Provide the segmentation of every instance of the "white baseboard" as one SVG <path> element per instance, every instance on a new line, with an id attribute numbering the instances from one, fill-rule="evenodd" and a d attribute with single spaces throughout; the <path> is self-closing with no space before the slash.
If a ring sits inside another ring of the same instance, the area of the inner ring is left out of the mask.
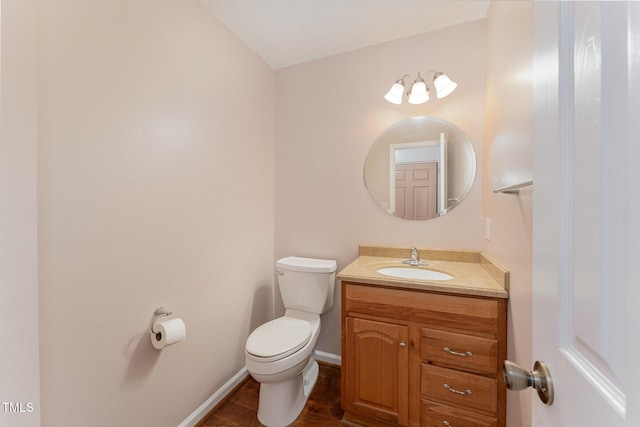
<path id="1" fill-rule="evenodd" d="M 250 374 L 244 366 L 238 373 L 237 373 L 219 389 L 177 427 L 193 427 L 217 405 L 239 384 Z"/>
<path id="2" fill-rule="evenodd" d="M 315 349 L 314 354 L 316 360 L 335 365 L 340 366 L 341 366 L 341 356 L 339 355 L 334 354 L 321 351 Z"/>
<path id="3" fill-rule="evenodd" d="M 219 389 L 177 427 L 193 427 L 217 405 L 239 384 L 250 374 L 244 366 L 238 373 L 237 373 Z M 339 366 L 341 365 L 341 356 L 321 351 L 315 350 L 314 355 L 316 360 L 327 363 Z"/>

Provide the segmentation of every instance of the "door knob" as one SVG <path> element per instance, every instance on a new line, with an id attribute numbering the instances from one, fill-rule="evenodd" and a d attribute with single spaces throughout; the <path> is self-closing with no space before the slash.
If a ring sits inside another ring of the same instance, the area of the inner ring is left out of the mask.
<path id="1" fill-rule="evenodd" d="M 547 367 L 543 362 L 537 361 L 535 362 L 533 371 L 528 371 L 517 364 L 505 359 L 503 364 L 502 375 L 507 388 L 512 391 L 518 391 L 531 387 L 535 389 L 541 401 L 547 405 L 552 405 L 554 398 L 554 393 L 552 377 Z"/>

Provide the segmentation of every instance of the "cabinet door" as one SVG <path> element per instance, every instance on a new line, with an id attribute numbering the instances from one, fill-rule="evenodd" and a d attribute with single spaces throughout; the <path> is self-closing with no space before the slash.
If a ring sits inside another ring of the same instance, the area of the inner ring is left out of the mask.
<path id="1" fill-rule="evenodd" d="M 345 409 L 388 422 L 403 425 L 408 425 L 408 327 L 406 326 L 348 317 L 346 321 L 345 363 L 346 386 Z"/>

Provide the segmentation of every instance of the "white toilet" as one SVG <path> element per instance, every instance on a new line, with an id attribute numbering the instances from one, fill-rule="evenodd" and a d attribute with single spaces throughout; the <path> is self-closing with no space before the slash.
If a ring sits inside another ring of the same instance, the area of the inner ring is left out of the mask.
<path id="1" fill-rule="evenodd" d="M 246 367 L 250 373 L 260 384 L 258 420 L 267 427 L 283 427 L 292 423 L 301 412 L 316 382 L 318 375 L 318 365 L 312 355 L 320 330 L 320 315 L 333 307 L 336 268 L 336 261 L 295 257 L 287 257 L 276 261 L 276 271 L 281 294 L 286 311 L 283 317 L 268 322 L 255 329 L 247 339 L 245 350 Z"/>

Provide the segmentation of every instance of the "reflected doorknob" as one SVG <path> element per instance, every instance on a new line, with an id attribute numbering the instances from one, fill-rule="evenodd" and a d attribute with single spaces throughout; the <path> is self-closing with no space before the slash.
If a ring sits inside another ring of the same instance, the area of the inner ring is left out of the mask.
<path id="1" fill-rule="evenodd" d="M 535 362 L 533 371 L 528 371 L 517 364 L 505 359 L 503 366 L 502 375 L 507 388 L 512 391 L 519 391 L 531 387 L 536 390 L 541 401 L 547 405 L 552 405 L 554 398 L 554 393 L 552 377 L 547 367 L 543 362 L 537 361 Z"/>

